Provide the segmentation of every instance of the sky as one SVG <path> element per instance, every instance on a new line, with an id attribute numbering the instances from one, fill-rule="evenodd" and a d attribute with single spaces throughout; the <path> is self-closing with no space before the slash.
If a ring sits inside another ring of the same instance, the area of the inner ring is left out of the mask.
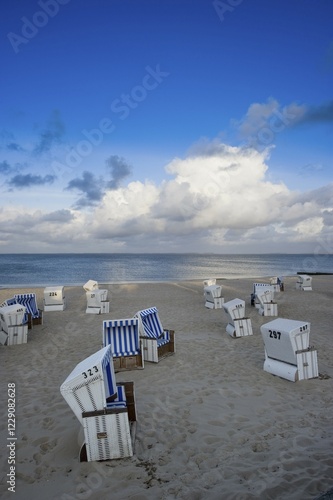
<path id="1" fill-rule="evenodd" d="M 332 253 L 333 245 L 333 1 L 327 0 L 2 0 L 0 57 L 2 69 L 0 81 L 0 253 L 134 252 L 295 253 Z"/>

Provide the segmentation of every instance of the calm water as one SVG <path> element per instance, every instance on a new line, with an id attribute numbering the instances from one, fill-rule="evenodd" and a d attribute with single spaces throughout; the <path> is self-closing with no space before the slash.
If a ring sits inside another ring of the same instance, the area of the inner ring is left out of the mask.
<path id="1" fill-rule="evenodd" d="M 322 272 L 333 273 L 333 255 L 326 254 L 322 255 L 269 254 L 261 255 L 227 255 L 205 254 L 14 254 L 0 254 L 0 287 L 17 286 L 80 285 L 91 279 L 103 283 L 167 281 L 176 281 L 194 279 L 203 279 L 211 277 L 222 278 L 231 278 L 275 276 L 286 276 L 295 275 L 298 271 L 311 272 Z"/>

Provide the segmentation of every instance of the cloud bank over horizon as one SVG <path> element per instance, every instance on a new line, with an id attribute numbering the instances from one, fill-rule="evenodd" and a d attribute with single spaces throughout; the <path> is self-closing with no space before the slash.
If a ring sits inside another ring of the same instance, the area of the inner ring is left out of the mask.
<path id="1" fill-rule="evenodd" d="M 105 160 L 106 176 L 98 176 L 93 172 L 84 171 L 80 176 L 73 177 L 62 189 L 76 195 L 76 202 L 63 207 L 64 202 L 55 210 L 25 207 L 23 198 L 21 206 L 3 206 L 0 211 L 0 248 L 1 252 L 187 252 L 251 253 L 280 252 L 312 252 L 319 245 L 324 253 L 332 238 L 333 216 L 333 185 L 329 184 L 321 188 L 302 192 L 289 189 L 285 183 L 270 180 L 269 170 L 270 146 L 261 151 L 249 145 L 232 146 L 217 139 L 210 141 L 198 141 L 184 158 L 175 158 L 165 166 L 165 179 L 159 184 L 148 179 L 124 182 L 133 170 L 125 159 L 114 154 Z M 53 184 L 55 178 L 47 173 L 43 176 L 21 175 L 15 174 L 8 182 L 9 187 L 22 190 L 22 186 Z M 253 110 L 259 108 L 251 107 L 247 116 L 253 120 Z M 3 163 L 3 172 L 9 174 L 8 163 Z"/>

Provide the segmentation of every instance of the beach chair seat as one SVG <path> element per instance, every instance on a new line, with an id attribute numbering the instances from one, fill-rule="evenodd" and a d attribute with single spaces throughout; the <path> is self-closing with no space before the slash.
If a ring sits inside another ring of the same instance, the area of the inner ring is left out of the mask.
<path id="1" fill-rule="evenodd" d="M 103 321 L 103 329 L 102 333 L 104 346 L 108 345 L 112 346 L 114 368 L 119 371 L 125 370 L 129 370 L 137 368 L 144 368 L 144 362 L 142 341 L 139 334 L 139 322 L 137 318 L 108 320 Z"/>
<path id="2" fill-rule="evenodd" d="M 264 370 L 270 373 L 294 382 L 298 380 L 303 380 L 318 377 L 318 371 L 317 352 L 314 347 L 309 345 L 310 331 L 310 323 L 282 318 L 279 318 L 262 325 L 260 329 L 264 343 L 265 355 Z"/>
<path id="3" fill-rule="evenodd" d="M 82 413 L 84 434 L 84 442 L 81 448 L 80 455 L 80 461 L 95 461 L 125 458 L 133 456 L 136 430 L 136 414 L 134 390 L 134 386 L 133 382 L 117 383 L 117 398 L 112 402 L 108 403 L 105 409 L 101 411 L 86 412 Z"/>
<path id="4" fill-rule="evenodd" d="M 204 287 L 204 289 L 205 307 L 211 309 L 221 309 L 224 302 L 224 298 L 222 296 L 222 286 L 220 285 L 212 285 Z"/>
<path id="5" fill-rule="evenodd" d="M 34 293 L 27 293 L 25 294 L 15 294 L 14 297 L 17 303 L 22 305 L 26 307 L 28 326 L 29 330 L 35 325 L 43 325 L 43 311 L 38 308 L 36 294 Z"/>
<path id="6" fill-rule="evenodd" d="M 82 413 L 89 412 L 105 409 L 108 402 L 114 401 L 118 397 L 114 368 L 112 360 L 112 346 L 108 345 L 79 363 L 68 376 L 61 386 L 60 391 L 62 395 L 80 422 L 83 423 Z"/>
<path id="7" fill-rule="evenodd" d="M 44 311 L 61 311 L 65 310 L 66 306 L 66 300 L 64 292 L 64 286 L 52 286 L 44 288 Z"/>
<path id="8" fill-rule="evenodd" d="M 312 277 L 307 275 L 298 275 L 298 278 L 296 284 L 296 289 L 306 291 L 312 291 Z"/>
<path id="9" fill-rule="evenodd" d="M 143 352 L 145 361 L 154 362 L 159 362 L 162 358 L 175 353 L 175 334 L 174 330 L 167 330 L 163 328 L 161 321 L 159 317 L 158 310 L 156 307 L 151 307 L 137 312 L 134 317 L 138 319 L 139 323 L 139 327 L 140 337 L 143 343 Z"/>
<path id="10" fill-rule="evenodd" d="M 229 323 L 227 324 L 226 331 L 229 335 L 235 338 L 240 337 L 253 335 L 252 324 L 250 318 L 245 318 L 245 301 L 237 298 L 224 303 L 223 306 L 224 311 L 228 314 L 229 318 Z"/>

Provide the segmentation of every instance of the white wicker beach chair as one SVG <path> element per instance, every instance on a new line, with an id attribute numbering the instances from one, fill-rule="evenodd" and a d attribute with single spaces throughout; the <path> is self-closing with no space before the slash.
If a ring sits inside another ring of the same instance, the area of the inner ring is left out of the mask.
<path id="1" fill-rule="evenodd" d="M 117 392 L 115 374 L 112 359 L 112 347 L 108 345 L 79 363 L 68 376 L 61 386 L 60 391 L 62 395 L 70 407 L 81 423 L 83 422 L 82 414 L 85 412 L 90 412 L 99 410 L 103 410 L 107 407 L 107 403 L 113 401 L 117 396 Z"/>
<path id="2" fill-rule="evenodd" d="M 44 311 L 63 311 L 66 307 L 66 300 L 64 292 L 64 286 L 52 286 L 44 288 Z"/>
<path id="3" fill-rule="evenodd" d="M 220 285 L 212 285 L 204 287 L 205 308 L 206 307 L 210 309 L 221 309 L 224 302 L 224 298 L 222 296 L 222 286 Z"/>
<path id="4" fill-rule="evenodd" d="M 278 318 L 261 326 L 261 332 L 264 343 L 265 351 L 265 355 L 264 370 L 270 373 L 294 382 L 294 381 L 314 378 L 318 377 L 318 372 L 317 351 L 309 345 L 310 327 L 310 323 L 282 318 Z"/>
<path id="5" fill-rule="evenodd" d="M 143 352 L 145 361 L 155 362 L 159 362 L 162 358 L 175 353 L 175 334 L 174 330 L 165 330 L 163 327 L 158 314 L 158 309 L 155 307 L 151 307 L 137 312 L 134 317 L 138 319 L 139 323 L 139 327 L 140 337 L 143 343 Z"/>
<path id="6" fill-rule="evenodd" d="M 107 320 L 103 321 L 103 329 L 102 334 L 104 346 L 111 345 L 112 347 L 114 368 L 118 371 L 135 369 L 136 368 L 144 368 L 144 362 L 142 341 L 139 334 L 139 320 L 136 318 L 127 319 Z"/>
<path id="7" fill-rule="evenodd" d="M 312 291 L 312 277 L 307 275 L 298 275 L 298 278 L 296 284 L 296 289 L 306 291 Z"/>
<path id="8" fill-rule="evenodd" d="M 245 318 L 245 301 L 237 298 L 223 304 L 224 311 L 228 314 L 229 318 L 229 323 L 227 324 L 226 331 L 229 335 L 235 338 L 240 337 L 253 335 L 252 324 L 250 318 Z"/>

